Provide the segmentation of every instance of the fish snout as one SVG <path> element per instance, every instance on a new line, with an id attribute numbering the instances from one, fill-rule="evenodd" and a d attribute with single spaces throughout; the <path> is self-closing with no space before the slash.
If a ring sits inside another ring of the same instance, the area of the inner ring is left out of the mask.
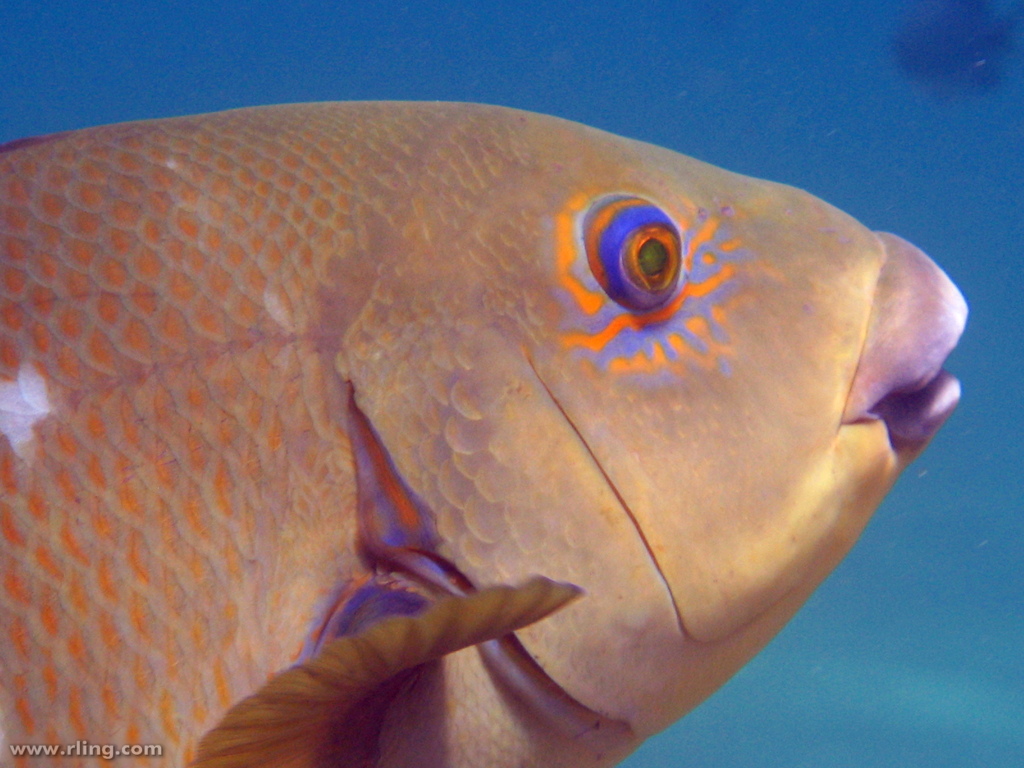
<path id="1" fill-rule="evenodd" d="M 877 284 L 865 341 L 843 417 L 843 424 L 867 420 L 882 420 L 887 426 L 890 444 L 899 453 L 915 455 L 933 436 L 956 407 L 960 396 L 960 382 L 942 367 L 964 330 L 968 310 L 964 297 L 945 273 L 922 251 L 899 237 L 886 233 L 877 233 L 886 255 Z"/>

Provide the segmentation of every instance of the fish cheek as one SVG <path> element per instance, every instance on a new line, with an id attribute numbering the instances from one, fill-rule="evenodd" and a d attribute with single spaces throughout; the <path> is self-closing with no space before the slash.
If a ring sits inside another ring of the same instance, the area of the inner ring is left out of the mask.
<path id="1" fill-rule="evenodd" d="M 473 327 L 451 323 L 442 337 L 420 336 L 412 349 L 392 350 L 380 358 L 404 362 L 386 370 L 351 364 L 360 406 L 388 448 L 398 471 L 435 515 L 439 553 L 463 571 L 475 584 L 512 583 L 537 573 L 579 585 L 587 595 L 576 605 L 523 631 L 523 643 L 553 679 L 581 703 L 613 718 L 627 719 L 663 697 L 664 665 L 678 656 L 679 630 L 671 600 L 632 522 L 560 409 L 544 388 L 515 338 L 483 323 Z M 609 658 L 621 659 L 640 672 L 625 677 Z M 652 664 L 648 646 L 657 647 L 661 664 Z"/>

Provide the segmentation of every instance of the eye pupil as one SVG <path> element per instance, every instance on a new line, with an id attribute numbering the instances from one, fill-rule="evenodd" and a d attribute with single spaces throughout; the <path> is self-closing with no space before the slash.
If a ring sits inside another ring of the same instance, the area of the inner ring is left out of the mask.
<path id="1" fill-rule="evenodd" d="M 669 254 L 667 248 L 661 241 L 651 238 L 643 242 L 638 249 L 637 262 L 640 273 L 650 281 L 652 287 L 657 287 L 668 270 L 669 262 Z"/>

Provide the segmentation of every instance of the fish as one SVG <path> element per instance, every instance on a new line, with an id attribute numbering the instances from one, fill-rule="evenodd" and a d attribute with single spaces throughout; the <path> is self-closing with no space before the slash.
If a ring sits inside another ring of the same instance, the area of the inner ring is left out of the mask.
<path id="1" fill-rule="evenodd" d="M 900 71 L 935 95 L 944 98 L 960 97 L 991 92 L 1005 80 L 1006 60 L 1015 50 L 1015 35 L 1024 6 L 1019 4 L 999 15 L 988 0 L 914 0 L 905 8 L 901 22 L 891 41 L 892 54 Z"/>
<path id="2" fill-rule="evenodd" d="M 770 640 L 847 552 L 903 469 L 918 456 L 960 401 L 960 384 L 943 366 L 967 322 L 967 302 L 946 274 L 924 253 L 896 235 L 874 232 L 807 192 L 734 174 L 664 149 L 556 118 L 502 107 L 453 103 L 345 102 L 269 106 L 84 129 L 0 145 L 0 760 L 27 766 L 26 746 L 61 745 L 49 765 L 78 765 L 85 754 L 147 755 L 146 765 L 243 766 L 612 766 L 705 699 Z"/>

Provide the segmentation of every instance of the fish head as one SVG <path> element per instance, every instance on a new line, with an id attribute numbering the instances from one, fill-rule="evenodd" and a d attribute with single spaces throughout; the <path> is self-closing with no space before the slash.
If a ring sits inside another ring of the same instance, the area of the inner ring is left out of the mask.
<path id="1" fill-rule="evenodd" d="M 440 286 L 425 306 L 439 321 L 431 334 L 390 353 L 399 363 L 385 375 L 367 363 L 352 369 L 357 389 L 404 471 L 438 513 L 438 533 L 456 563 L 480 582 L 505 581 L 538 572 L 581 585 L 587 593 L 577 604 L 521 632 L 529 649 L 570 693 L 596 710 L 627 720 L 641 737 L 661 729 L 708 696 L 770 639 L 845 554 L 903 468 L 918 454 L 958 402 L 959 384 L 940 367 L 963 329 L 967 305 L 947 277 L 921 251 L 892 235 L 874 233 L 833 207 L 800 190 L 738 176 L 668 151 L 553 120 L 520 116 L 508 131 L 531 149 L 519 155 L 519 171 L 499 189 L 480 190 L 477 214 L 461 230 L 452 265 L 420 270 L 398 295 L 416 295 L 399 310 L 397 298 L 385 306 L 394 339 L 414 325 L 405 313 Z M 408 431 L 408 413 L 423 432 Z"/>
<path id="2" fill-rule="evenodd" d="M 923 252 L 894 235 L 873 232 L 803 191 L 739 177 L 660 150 L 638 148 L 619 174 L 602 170 L 602 188 L 570 197 L 555 225 L 555 260 L 562 307 L 557 340 L 536 346 L 531 354 L 540 380 L 633 521 L 670 595 L 686 644 L 679 660 L 678 697 L 664 711 L 670 720 L 716 688 L 785 622 L 848 550 L 897 476 L 922 450 L 958 403 L 960 384 L 941 368 L 964 328 L 967 303 L 947 276 Z M 665 230 L 680 262 L 672 285 L 645 305 L 622 292 L 608 272 L 637 290 L 629 272 L 643 257 L 629 237 L 658 237 Z"/>

